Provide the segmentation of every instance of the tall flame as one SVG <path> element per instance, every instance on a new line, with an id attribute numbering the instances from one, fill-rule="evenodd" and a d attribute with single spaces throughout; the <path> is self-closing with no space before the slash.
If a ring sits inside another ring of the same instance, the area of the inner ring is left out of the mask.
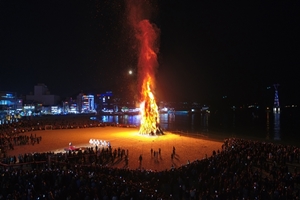
<path id="1" fill-rule="evenodd" d="M 159 115 L 158 108 L 154 95 L 155 83 L 155 71 L 158 66 L 157 57 L 158 49 L 158 43 L 159 29 L 155 25 L 150 23 L 145 16 L 149 13 L 145 9 L 150 7 L 150 3 L 146 1 L 136 0 L 126 0 L 127 4 L 129 13 L 128 18 L 129 22 L 135 33 L 135 37 L 138 43 L 138 66 L 139 84 L 141 88 L 140 98 L 141 121 L 139 133 L 142 134 L 156 135 L 158 132 Z"/>
<path id="2" fill-rule="evenodd" d="M 155 85 L 155 69 L 158 65 L 157 58 L 157 53 L 156 55 L 157 48 L 155 48 L 157 36 L 157 32 L 154 26 L 150 24 L 148 20 L 143 20 L 139 22 L 138 27 L 137 35 L 136 36 L 140 43 L 139 61 L 138 64 L 140 72 L 139 73 L 142 79 L 141 92 L 141 104 L 140 108 L 141 112 L 141 123 L 139 133 L 142 134 L 148 134 L 155 135 L 157 131 L 157 126 L 159 122 L 159 115 L 158 108 L 153 92 Z"/>

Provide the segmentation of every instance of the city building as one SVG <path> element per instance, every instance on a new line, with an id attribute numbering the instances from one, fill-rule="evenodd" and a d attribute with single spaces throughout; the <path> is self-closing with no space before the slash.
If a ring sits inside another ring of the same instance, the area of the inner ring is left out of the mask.
<path id="1" fill-rule="evenodd" d="M 0 120 L 3 122 L 4 119 L 13 119 L 15 115 L 20 113 L 22 111 L 23 101 L 23 100 L 18 98 L 16 93 L 15 92 L 1 91 L 0 92 Z"/>
<path id="2" fill-rule="evenodd" d="M 40 104 L 43 106 L 56 106 L 59 104 L 60 98 L 59 96 L 50 94 L 50 93 L 46 85 L 41 83 L 37 84 L 39 85 L 34 86 L 34 93 L 29 95 L 26 95 L 26 103 L 35 103 Z"/>
<path id="3" fill-rule="evenodd" d="M 96 103 L 96 108 L 98 112 L 118 112 L 118 107 L 115 103 L 113 99 L 113 95 L 112 91 L 108 91 L 106 92 L 101 94 L 97 94 Z"/>
<path id="4" fill-rule="evenodd" d="M 22 99 L 17 98 L 17 94 L 14 92 L 10 92 L 0 91 L 0 110 L 12 111 L 21 110 L 22 110 Z"/>
<path id="5" fill-rule="evenodd" d="M 73 97 L 70 97 L 63 101 L 62 106 L 62 113 L 65 114 L 76 114 L 78 109 L 77 108 L 77 100 L 72 98 Z"/>
<path id="6" fill-rule="evenodd" d="M 94 95 L 88 95 L 81 93 L 77 96 L 77 112 L 80 113 L 87 113 L 96 112 L 95 107 L 94 99 Z"/>

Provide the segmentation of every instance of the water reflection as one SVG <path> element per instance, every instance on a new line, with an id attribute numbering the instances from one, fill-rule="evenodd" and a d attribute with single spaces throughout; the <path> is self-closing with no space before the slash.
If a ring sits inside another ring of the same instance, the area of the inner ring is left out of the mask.
<path id="1" fill-rule="evenodd" d="M 280 112 L 274 112 L 274 140 L 281 140 L 280 127 Z"/>
<path id="2" fill-rule="evenodd" d="M 232 118 L 232 129 L 235 130 L 236 128 L 236 117 L 235 113 L 233 113 Z"/>
<path id="3" fill-rule="evenodd" d="M 173 127 L 175 120 L 175 114 L 173 113 L 162 113 L 164 114 L 160 114 L 160 127 L 164 130 L 168 130 L 173 129 Z"/>
<path id="4" fill-rule="evenodd" d="M 270 139 L 270 112 L 267 111 L 266 114 L 266 139 Z"/>
<path id="5" fill-rule="evenodd" d="M 195 125 L 194 127 L 195 119 L 195 114 L 192 114 L 191 117 L 191 131 L 194 132 L 195 132 Z"/>
<path id="6" fill-rule="evenodd" d="M 247 113 L 237 113 L 224 114 L 226 113 L 217 114 L 201 113 L 191 114 L 180 112 L 174 113 L 166 113 L 160 114 L 160 127 L 165 131 L 180 131 L 198 133 L 228 134 L 229 132 L 233 136 L 237 135 L 242 136 L 244 135 L 254 137 L 253 133 L 255 133 L 255 136 L 267 139 L 282 140 L 281 135 L 284 131 L 282 130 L 280 117 L 280 113 L 266 112 L 262 118 L 256 118 L 256 120 L 253 120 L 252 115 L 247 115 Z M 140 115 L 103 115 L 98 118 L 100 121 L 110 123 L 126 124 L 140 126 Z"/>
<path id="7" fill-rule="evenodd" d="M 126 124 L 135 125 L 139 125 L 140 120 L 140 116 L 138 115 L 102 115 L 104 116 L 100 116 L 100 121 L 105 123 L 109 123 Z"/>
<path id="8" fill-rule="evenodd" d="M 163 130 L 166 130 L 167 129 L 169 125 L 169 121 L 168 114 L 166 113 L 162 114 L 160 114 L 160 125 Z"/>
<path id="9" fill-rule="evenodd" d="M 123 115 L 123 117 L 122 115 L 123 119 L 121 123 L 126 124 L 139 125 L 140 121 L 140 116 L 138 115 Z"/>
<path id="10" fill-rule="evenodd" d="M 202 127 L 202 131 L 204 132 L 208 132 L 209 130 L 209 114 L 207 113 L 203 114 L 201 116 L 202 125 L 201 123 Z"/>
<path id="11" fill-rule="evenodd" d="M 190 115 L 186 114 L 181 114 L 177 115 L 173 113 L 162 113 L 164 114 L 160 114 L 160 125 L 163 130 L 172 131 L 176 130 L 180 130 L 190 132 L 209 132 L 209 120 L 210 116 L 208 113 L 198 114 L 194 114 Z M 140 116 L 138 115 L 104 115 L 99 118 L 101 122 L 108 123 L 127 124 L 140 126 Z"/>

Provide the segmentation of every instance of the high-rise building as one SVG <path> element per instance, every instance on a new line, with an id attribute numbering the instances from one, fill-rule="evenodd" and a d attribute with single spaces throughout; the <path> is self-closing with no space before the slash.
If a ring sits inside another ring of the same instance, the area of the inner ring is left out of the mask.
<path id="1" fill-rule="evenodd" d="M 117 112 L 118 110 L 117 106 L 113 100 L 113 95 L 112 91 L 108 91 L 106 92 L 101 94 L 97 94 L 96 105 L 97 103 L 97 111 L 99 112 L 106 111 Z"/>
<path id="2" fill-rule="evenodd" d="M 95 106 L 94 99 L 94 95 L 88 95 L 81 93 L 77 96 L 77 111 L 80 113 L 86 113 L 95 112 Z"/>
<path id="3" fill-rule="evenodd" d="M 50 94 L 50 93 L 46 85 L 41 83 L 37 84 L 39 85 L 34 86 L 34 93 L 29 95 L 26 95 L 26 101 L 29 102 L 34 102 L 42 105 L 43 106 L 54 106 L 58 105 L 59 101 L 60 101 L 60 97 L 59 96 Z"/>

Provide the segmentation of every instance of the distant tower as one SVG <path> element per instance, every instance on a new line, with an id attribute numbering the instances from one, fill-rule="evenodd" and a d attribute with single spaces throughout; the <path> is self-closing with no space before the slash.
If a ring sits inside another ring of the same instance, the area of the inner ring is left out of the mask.
<path id="1" fill-rule="evenodd" d="M 274 85 L 275 92 L 274 103 L 274 107 L 273 108 L 274 112 L 280 112 L 280 108 L 279 99 L 278 90 L 279 84 L 274 84 L 273 87 Z"/>

